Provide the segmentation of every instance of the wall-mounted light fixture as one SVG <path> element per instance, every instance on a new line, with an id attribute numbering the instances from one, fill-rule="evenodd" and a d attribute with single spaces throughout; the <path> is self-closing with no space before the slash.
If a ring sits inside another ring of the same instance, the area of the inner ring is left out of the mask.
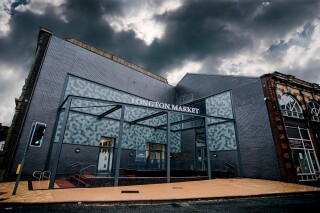
<path id="1" fill-rule="evenodd" d="M 75 153 L 79 153 L 80 152 L 80 148 L 76 148 L 75 151 Z"/>
<path id="2" fill-rule="evenodd" d="M 215 154 L 214 152 L 213 157 L 216 158 L 217 156 L 216 152 Z"/>

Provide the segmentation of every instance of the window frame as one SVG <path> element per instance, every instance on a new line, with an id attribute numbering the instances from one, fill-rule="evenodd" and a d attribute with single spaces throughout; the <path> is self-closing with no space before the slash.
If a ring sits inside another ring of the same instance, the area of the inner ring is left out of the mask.
<path id="1" fill-rule="evenodd" d="M 278 97 L 278 102 L 280 106 L 281 112 L 283 116 L 291 117 L 300 119 L 304 119 L 303 112 L 299 102 L 295 97 L 290 94 L 283 94 L 279 99 Z M 284 96 L 285 97 L 291 98 L 292 102 L 285 102 L 288 100 L 284 100 Z"/>
<path id="2" fill-rule="evenodd" d="M 320 122 L 320 104 L 315 100 L 310 100 L 307 105 L 307 109 L 310 114 L 311 114 L 311 118 L 310 118 L 311 120 L 316 122 Z M 311 104 L 313 104 L 313 107 L 311 107 Z M 317 104 L 318 108 L 316 106 Z"/>

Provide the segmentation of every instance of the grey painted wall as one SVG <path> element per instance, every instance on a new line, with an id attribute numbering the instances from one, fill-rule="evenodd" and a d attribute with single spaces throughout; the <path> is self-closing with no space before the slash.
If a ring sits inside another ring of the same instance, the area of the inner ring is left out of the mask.
<path id="1" fill-rule="evenodd" d="M 73 74 L 80 77 L 148 99 L 162 102 L 184 104 L 178 101 L 181 96 L 192 93 L 195 100 L 219 93 L 228 90 L 232 91 L 238 130 L 240 147 L 244 176 L 257 178 L 280 179 L 279 172 L 266 107 L 264 102 L 260 79 L 242 77 L 187 74 L 176 88 L 138 72 L 63 40 L 53 36 L 51 39 L 30 106 L 22 132 L 11 171 L 13 175 L 17 166 L 21 161 L 25 145 L 27 141 L 32 122 L 37 121 L 48 124 L 44 138 L 44 142 L 40 148 L 30 147 L 25 166 L 24 172 L 43 171 L 53 131 L 65 79 L 67 73 Z M 74 150 L 76 145 L 63 145 L 61 156 L 63 160 L 59 168 L 61 172 L 78 157 Z M 97 147 L 81 146 L 81 158 L 87 159 L 87 163 L 96 162 L 98 155 L 92 155 L 93 152 L 98 152 Z M 237 163 L 237 156 L 230 151 L 223 151 L 218 154 L 219 159 Z M 122 152 L 124 156 L 129 156 L 130 150 Z M 55 155 L 55 143 L 52 154 Z"/>
<path id="2" fill-rule="evenodd" d="M 236 120 L 238 136 L 242 162 L 243 176 L 247 177 L 280 180 L 280 174 L 270 125 L 267 111 L 264 99 L 260 78 L 227 76 L 211 75 L 187 74 L 179 83 L 176 87 L 178 104 L 182 104 L 179 100 L 182 95 L 192 94 L 193 98 L 190 102 L 226 91 L 231 89 Z M 239 163 L 236 151 L 217 151 L 217 160 L 226 161 L 236 166 L 239 174 Z"/>
<path id="3" fill-rule="evenodd" d="M 68 73 L 91 80 L 98 83 L 114 88 L 148 99 L 161 102 L 171 103 L 175 103 L 175 88 L 172 86 L 159 81 L 148 76 L 112 61 L 54 36 L 51 39 L 43 64 L 26 119 L 18 145 L 15 155 L 13 164 L 10 173 L 14 175 L 17 166 L 21 161 L 24 150 L 33 121 L 39 121 L 47 124 L 47 127 L 42 146 L 39 148 L 30 147 L 26 162 L 24 172 L 29 173 L 43 170 L 45 163 L 50 142 L 53 135 L 53 130 L 54 126 L 66 75 Z M 52 153 L 55 154 L 55 146 Z"/>

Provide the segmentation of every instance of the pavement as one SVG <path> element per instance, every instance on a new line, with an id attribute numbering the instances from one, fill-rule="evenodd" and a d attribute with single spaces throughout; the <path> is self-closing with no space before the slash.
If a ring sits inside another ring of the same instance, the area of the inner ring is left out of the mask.
<path id="1" fill-rule="evenodd" d="M 12 195 L 15 182 L 0 182 L 0 204 L 16 203 L 25 204 L 71 203 L 82 202 L 86 203 L 97 202 L 135 202 L 181 200 L 205 199 L 261 196 L 271 195 L 320 192 L 320 187 L 301 184 L 289 183 L 279 181 L 245 178 L 228 178 L 226 179 L 216 179 L 196 181 L 172 183 L 140 185 L 111 187 L 83 188 L 79 188 L 59 189 L 56 184 L 54 189 L 48 190 L 49 181 L 33 181 L 33 190 L 28 190 L 28 181 L 20 181 L 16 195 Z"/>

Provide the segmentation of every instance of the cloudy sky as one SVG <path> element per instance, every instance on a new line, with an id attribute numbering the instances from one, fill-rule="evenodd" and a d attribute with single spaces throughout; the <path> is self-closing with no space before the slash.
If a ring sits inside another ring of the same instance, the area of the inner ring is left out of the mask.
<path id="1" fill-rule="evenodd" d="M 258 76 L 275 71 L 293 75 L 301 79 L 314 83 L 320 84 L 320 0 L 272 0 L 268 1 L 254 0 L 124 0 L 0 0 L 0 122 L 4 125 L 10 125 L 14 112 L 14 98 L 20 97 L 21 89 L 27 76 L 34 58 L 39 27 L 43 27 L 52 31 L 54 35 L 61 38 L 74 37 L 143 67 L 168 79 L 169 83 L 174 85 L 187 73 L 199 73 L 233 75 Z"/>

